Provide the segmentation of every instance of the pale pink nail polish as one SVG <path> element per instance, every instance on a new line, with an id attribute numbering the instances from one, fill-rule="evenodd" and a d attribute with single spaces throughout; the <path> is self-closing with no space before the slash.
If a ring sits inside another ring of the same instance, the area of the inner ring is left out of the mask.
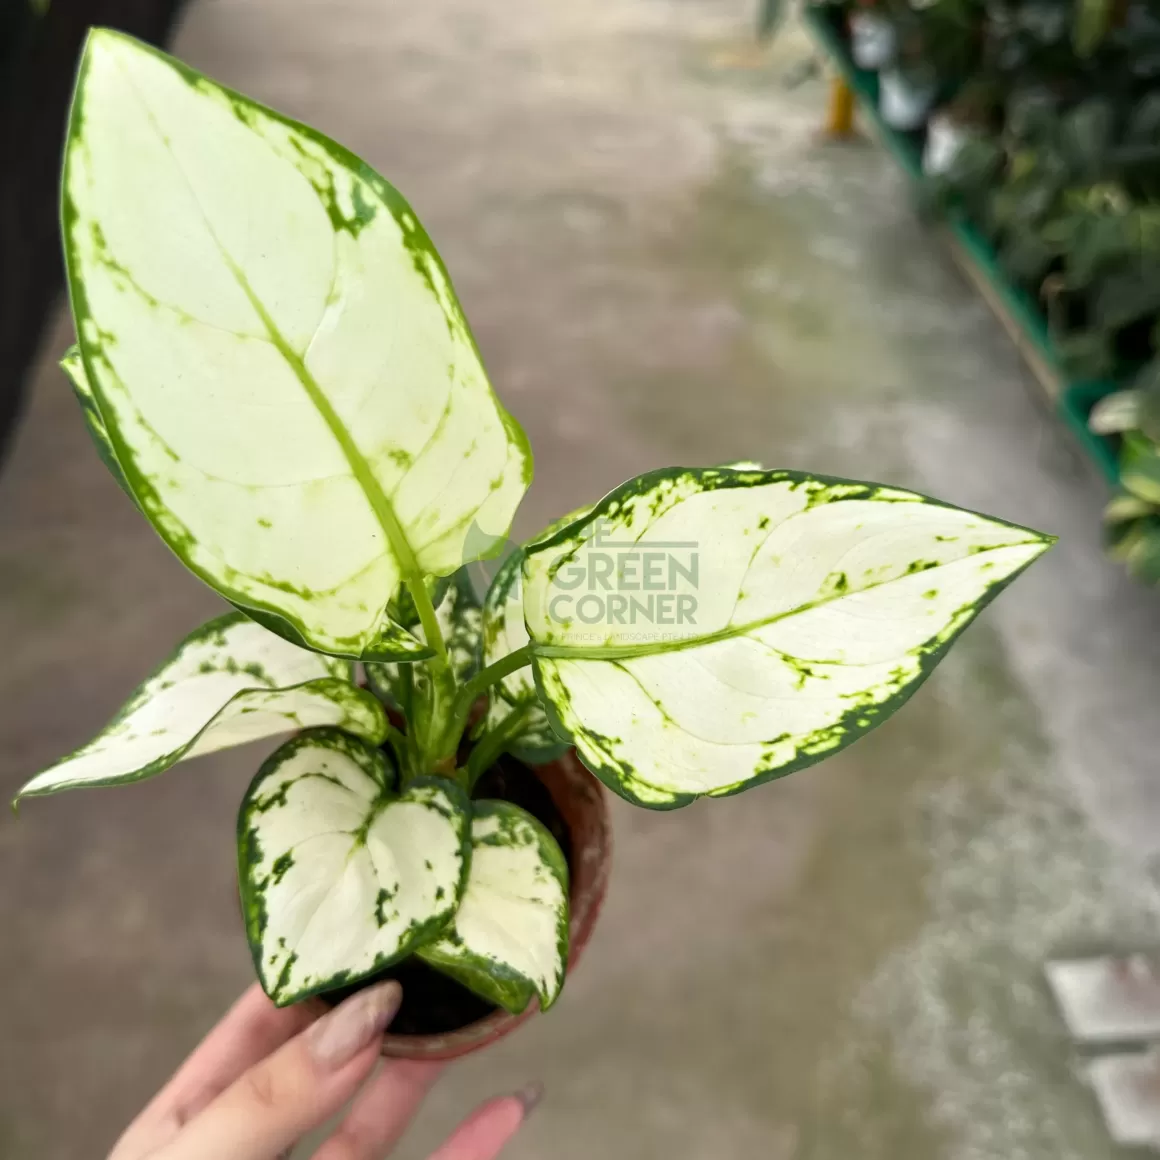
<path id="1" fill-rule="evenodd" d="M 397 981 L 389 980 L 358 992 L 317 1021 L 306 1033 L 307 1048 L 315 1063 L 321 1070 L 337 1070 L 383 1033 L 399 1009 L 403 991 Z"/>

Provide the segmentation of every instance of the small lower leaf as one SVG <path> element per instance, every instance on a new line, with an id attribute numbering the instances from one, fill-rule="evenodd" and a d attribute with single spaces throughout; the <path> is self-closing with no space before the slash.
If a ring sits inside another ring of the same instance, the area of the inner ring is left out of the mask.
<path id="1" fill-rule="evenodd" d="M 419 957 L 511 1013 L 521 1013 L 536 996 L 543 1010 L 551 1006 L 562 989 L 567 964 L 569 932 L 568 869 L 558 845 L 543 825 L 521 808 L 503 801 L 476 801 L 471 830 L 471 865 L 465 892 L 451 928 L 441 939 L 418 949 Z"/>
<path id="2" fill-rule="evenodd" d="M 266 992 L 279 1007 L 356 981 L 410 954 L 420 944 L 438 936 L 452 919 L 464 890 L 469 859 L 470 801 L 457 785 L 445 777 L 417 779 L 396 794 L 395 772 L 382 752 L 334 728 L 305 731 L 278 750 L 259 770 L 242 804 L 238 821 L 240 889 L 255 968 Z"/>
<path id="3" fill-rule="evenodd" d="M 377 743 L 386 735 L 386 718 L 375 697 L 351 683 L 351 663 L 295 647 L 237 611 L 215 618 L 188 636 L 166 662 L 134 692 L 117 717 L 92 741 L 27 782 L 17 797 L 44 795 L 71 788 L 135 782 L 159 773 L 183 759 L 314 725 L 332 724 Z"/>

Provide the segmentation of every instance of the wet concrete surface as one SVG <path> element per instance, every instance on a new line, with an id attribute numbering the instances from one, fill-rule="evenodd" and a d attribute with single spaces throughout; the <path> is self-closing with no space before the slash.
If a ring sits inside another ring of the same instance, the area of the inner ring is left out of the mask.
<path id="1" fill-rule="evenodd" d="M 522 535 L 651 466 L 746 459 L 900 484 L 1060 534 L 1060 544 L 972 627 L 935 677 L 882 729 L 827 764 L 743 796 L 663 815 L 616 805 L 617 866 L 602 927 L 556 1010 L 484 1056 L 454 1068 L 400 1154 L 417 1160 L 477 1098 L 541 1077 L 549 1097 L 510 1152 L 513 1160 L 789 1158 L 1083 1160 L 1114 1156 L 1047 994 L 1040 968 L 1046 956 L 1157 943 L 1159 602 L 1102 560 L 1097 539 L 1103 491 L 1041 408 L 1010 344 L 913 213 L 903 180 L 873 147 L 820 142 L 824 82 L 786 83 L 810 49 L 795 31 L 750 68 L 734 61 L 753 13 L 734 0 L 592 0 L 587 5 L 359 0 L 197 0 L 175 42 L 191 64 L 338 137 L 395 182 L 414 204 L 449 264 L 498 390 L 525 425 L 537 454 L 536 481 L 516 525 Z M 268 745 L 185 765 L 149 783 L 30 802 L 0 829 L 0 1157 L 64 1160 L 102 1155 L 119 1129 L 252 975 L 234 896 L 233 822 L 241 792 Z M 26 776 L 91 734 L 180 635 L 217 610 L 216 599 L 176 563 L 102 471 L 55 360 L 69 339 L 63 322 L 41 361 L 20 439 L 0 481 L 0 790 L 10 795 Z"/>

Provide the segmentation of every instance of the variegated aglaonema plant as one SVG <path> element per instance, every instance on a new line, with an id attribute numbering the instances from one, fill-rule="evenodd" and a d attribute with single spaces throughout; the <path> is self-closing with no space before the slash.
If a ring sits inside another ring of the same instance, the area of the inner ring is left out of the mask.
<path id="1" fill-rule="evenodd" d="M 261 767 L 242 800 L 238 825 L 240 888 L 257 975 L 277 1005 L 350 984 L 413 955 L 512 1013 L 557 999 L 568 953 L 568 866 L 545 826 L 512 803 L 475 797 L 476 782 L 504 753 L 534 765 L 572 747 L 602 783 L 633 803 L 662 810 L 739 791 L 812 764 L 860 737 L 905 702 L 976 613 L 1052 543 L 1050 537 L 893 488 L 749 466 L 659 469 L 632 480 L 507 556 L 480 604 L 464 565 L 497 553 L 532 475 L 526 436 L 496 400 L 444 266 L 408 203 L 374 171 L 339 145 L 119 33 L 93 31 L 82 59 L 69 128 L 63 179 L 63 236 L 78 343 L 64 363 L 103 461 L 170 549 L 235 608 L 187 637 L 96 739 L 31 780 L 22 796 L 150 778 L 184 759 L 275 734 L 294 734 Z"/>

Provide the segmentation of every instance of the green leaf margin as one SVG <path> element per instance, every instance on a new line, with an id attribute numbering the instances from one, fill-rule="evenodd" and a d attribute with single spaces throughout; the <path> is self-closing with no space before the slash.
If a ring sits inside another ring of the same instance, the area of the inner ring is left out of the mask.
<path id="1" fill-rule="evenodd" d="M 480 997 L 495 1004 L 511 1014 L 522 1014 L 534 998 L 540 998 L 541 1009 L 546 1011 L 554 1004 L 563 986 L 546 1002 L 533 981 L 506 964 L 489 957 L 468 953 L 467 960 L 450 958 L 439 951 L 437 942 L 420 947 L 416 953 L 418 957 L 464 986 Z M 484 799 L 472 802 L 475 818 L 498 816 L 502 827 L 513 814 L 532 828 L 544 861 L 564 888 L 564 906 L 557 928 L 557 945 L 565 974 L 568 968 L 570 940 L 570 872 L 560 846 L 544 825 L 531 814 L 510 802 Z M 483 839 L 481 845 L 504 845 L 502 831 Z M 453 933 L 442 937 L 458 942 L 458 936 Z"/>
<path id="2" fill-rule="evenodd" d="M 378 744 L 385 740 L 388 722 L 382 706 L 373 695 L 354 684 L 353 677 L 330 676 L 317 678 L 294 685 L 272 687 L 259 685 L 237 691 L 187 743 L 131 773 L 56 785 L 48 789 L 18 792 L 13 802 L 14 808 L 22 799 L 48 796 L 74 789 L 96 788 L 136 783 L 160 774 L 180 762 L 229 707 L 250 693 L 292 692 L 301 690 L 321 692 L 325 695 L 340 693 L 363 705 L 379 725 L 368 741 Z M 60 758 L 53 765 L 62 764 L 86 750 L 115 727 L 146 700 L 144 688 L 175 662 L 186 647 L 219 633 L 248 617 L 239 610 L 212 619 L 184 638 L 173 652 L 145 678 L 118 712 L 93 739 Z M 317 654 L 334 666 L 343 664 L 351 673 L 354 667 L 350 661 Z M 262 738 L 252 738 L 241 744 L 247 744 Z"/>
<path id="3" fill-rule="evenodd" d="M 264 883 L 254 884 L 251 872 L 261 858 L 260 838 L 252 824 L 253 800 L 265 778 L 274 773 L 300 748 L 321 743 L 347 755 L 381 786 L 384 795 L 400 798 L 398 768 L 387 753 L 333 726 L 323 726 L 303 730 L 268 758 L 253 777 L 239 808 L 236 827 L 239 894 L 250 952 L 257 978 L 262 981 L 262 939 L 268 920 L 264 900 Z M 471 828 L 472 804 L 459 784 L 444 777 L 420 777 L 409 781 L 402 793 L 433 784 L 455 801 L 465 822 L 461 843 L 462 871 L 453 907 L 448 913 L 412 928 L 412 934 L 393 955 L 379 956 L 367 970 L 361 972 L 341 971 L 316 986 L 273 1000 L 279 1008 L 325 993 L 354 985 L 411 956 L 421 945 L 439 937 L 452 923 L 467 886 L 471 860 Z M 283 970 L 284 975 L 297 956 L 291 956 Z"/>
<path id="4" fill-rule="evenodd" d="M 421 221 L 406 199 L 365 161 L 324 134 L 214 80 L 176 58 L 139 39 L 105 28 L 90 28 L 80 59 L 70 105 L 64 151 L 66 169 L 69 151 L 80 142 L 84 118 L 84 88 L 90 63 L 89 44 L 95 35 L 113 35 L 158 58 L 196 90 L 208 84 L 221 93 L 235 109 L 254 109 L 310 140 L 341 167 L 354 171 L 371 187 L 397 222 L 409 215 L 415 226 L 404 233 L 404 245 L 417 259 L 420 254 L 434 260 L 452 293 L 454 284 L 443 261 Z M 158 534 L 191 572 L 240 610 L 290 642 L 309 647 L 304 624 L 270 603 L 258 603 L 193 564 L 184 548 L 194 538 L 183 526 L 178 534 L 176 517 L 158 500 L 151 485 L 124 456 L 120 432 L 101 416 L 101 422 L 125 486 Z M 68 296 L 78 337 L 77 344 L 89 388 L 101 415 L 92 365 L 99 352 L 90 351 L 84 338 L 85 322 L 94 322 L 82 280 L 74 270 L 75 256 L 69 239 L 78 212 L 69 193 L 67 181 L 62 179 L 60 212 Z M 327 653 L 356 660 L 415 660 L 434 655 L 433 650 L 420 653 L 388 647 L 402 627 L 391 624 L 380 638 L 384 647 Z M 523 455 L 525 489 L 532 480 L 534 460 L 529 440 L 517 420 L 502 405 L 492 389 L 497 414 L 507 434 Z M 462 326 L 482 367 L 484 363 L 473 333 L 461 311 Z M 356 200 L 354 224 L 369 221 L 371 215 Z M 387 619 L 387 607 L 405 586 L 402 582 L 384 604 L 383 617 Z M 154 518 L 150 511 L 163 510 L 164 518 Z M 90 421 L 89 409 L 81 399 L 88 425 Z"/>
<path id="5" fill-rule="evenodd" d="M 638 783 L 649 788 L 643 793 L 633 788 L 636 779 L 624 777 L 619 767 L 594 760 L 576 744 L 576 735 L 566 726 L 545 689 L 534 637 L 531 642 L 533 674 L 540 700 L 554 731 L 573 746 L 582 763 L 609 789 L 632 804 L 657 811 L 666 811 L 685 807 L 702 797 L 729 797 L 812 766 L 851 745 L 891 716 L 910 699 L 977 615 L 1039 557 L 1034 558 L 988 590 L 982 598 L 972 604 L 972 613 L 944 642 L 919 649 L 920 671 L 917 677 L 885 702 L 849 709 L 837 722 L 804 741 L 797 760 L 707 793 L 669 793 L 642 781 Z M 891 498 L 891 494 L 906 490 L 885 485 L 789 470 L 740 470 L 729 468 L 697 468 L 671 467 L 644 473 L 610 492 L 582 519 L 535 543 L 526 554 L 530 556 L 562 545 L 577 524 L 586 524 L 615 513 L 625 500 L 647 493 L 664 480 L 692 476 L 707 485 L 703 490 L 753 487 L 789 480 L 795 486 L 848 489 L 841 500 L 872 500 L 913 503 L 913 499 Z M 1037 536 L 1048 549 L 1058 538 L 991 516 L 981 516 L 995 523 Z M 968 510 L 909 490 L 906 494 L 926 504 L 958 511 Z M 594 731 L 585 731 L 588 738 L 599 742 L 606 739 Z"/>

